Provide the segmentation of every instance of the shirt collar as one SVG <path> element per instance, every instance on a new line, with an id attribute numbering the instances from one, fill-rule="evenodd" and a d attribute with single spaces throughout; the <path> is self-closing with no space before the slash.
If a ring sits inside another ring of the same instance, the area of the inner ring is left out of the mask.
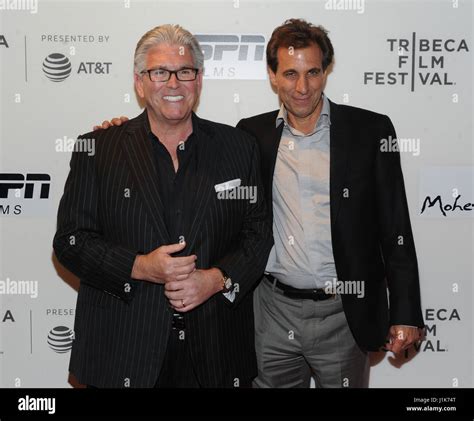
<path id="1" fill-rule="evenodd" d="M 193 138 L 197 137 L 200 129 L 199 120 L 198 116 L 192 110 L 191 120 L 192 118 L 192 131 L 188 138 L 186 139 L 182 139 L 187 142 Z M 158 140 L 158 139 L 151 130 L 151 128 L 148 117 L 146 117 L 145 122 L 146 132 L 147 130 L 148 135 L 151 139 Z"/>
<path id="2" fill-rule="evenodd" d="M 331 121 L 330 120 L 330 104 L 327 97 L 323 92 L 322 97 L 323 103 L 320 116 L 319 117 L 314 128 L 309 135 L 312 135 L 320 127 L 324 124 L 330 125 Z M 296 129 L 292 128 L 288 122 L 288 113 L 283 103 L 282 104 L 276 119 L 276 128 L 283 122 L 287 128 L 293 131 L 296 131 Z"/>

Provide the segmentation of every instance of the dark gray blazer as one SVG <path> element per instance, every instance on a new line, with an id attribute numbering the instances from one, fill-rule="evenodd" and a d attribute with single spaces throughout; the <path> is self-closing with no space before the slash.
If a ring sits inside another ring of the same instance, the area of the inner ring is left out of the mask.
<path id="1" fill-rule="evenodd" d="M 423 327 L 424 323 L 421 310 L 418 268 L 415 247 L 411 227 L 399 152 L 381 152 L 380 139 L 397 136 L 389 117 L 366 110 L 330 102 L 330 196 L 332 245 L 338 279 L 344 281 L 362 280 L 365 285 L 365 296 L 359 299 L 355 294 L 342 296 L 345 314 L 352 332 L 358 344 L 362 349 L 374 351 L 384 344 L 390 325 L 399 324 Z M 262 159 L 262 175 L 269 208 L 272 213 L 272 183 L 278 149 L 284 125 L 275 126 L 278 110 L 241 120 L 237 126 L 255 137 L 258 142 Z M 387 284 L 390 300 L 387 301 Z"/>

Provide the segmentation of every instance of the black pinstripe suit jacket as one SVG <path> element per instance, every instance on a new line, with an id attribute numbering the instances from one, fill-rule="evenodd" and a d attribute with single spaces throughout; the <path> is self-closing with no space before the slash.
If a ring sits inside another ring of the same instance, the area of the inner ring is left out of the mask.
<path id="1" fill-rule="evenodd" d="M 92 132 L 81 137 L 95 139 L 96 151 L 94 157 L 80 152 L 73 152 L 70 171 L 59 207 L 57 232 L 54 239 L 54 248 L 59 261 L 81 279 L 76 308 L 75 333 L 69 369 L 81 383 L 104 387 L 152 387 L 157 380 L 166 348 L 172 316 L 162 285 L 131 279 L 130 275 L 136 254 L 149 252 L 162 245 L 170 243 L 163 216 L 164 204 L 160 198 L 155 165 L 147 132 L 147 111 L 119 127 Z M 192 180 L 196 205 L 187 237 L 185 254 L 197 254 L 197 268 L 205 269 L 215 265 L 223 268 L 240 287 L 233 304 L 220 293 L 185 315 L 186 334 L 198 379 L 204 387 L 232 387 L 237 379 L 248 379 L 256 375 L 252 298 L 251 291 L 263 271 L 272 244 L 271 225 L 267 212 L 260 176 L 258 147 L 253 139 L 242 131 L 192 116 L 197 120 L 197 141 L 200 147 L 197 177 Z M 257 186 L 257 201 L 253 204 L 246 200 L 218 200 L 214 185 L 240 177 L 242 185 Z"/>

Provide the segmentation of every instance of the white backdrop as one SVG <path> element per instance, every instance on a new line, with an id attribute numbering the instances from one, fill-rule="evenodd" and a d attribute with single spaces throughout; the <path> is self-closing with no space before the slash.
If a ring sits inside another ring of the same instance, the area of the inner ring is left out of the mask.
<path id="1" fill-rule="evenodd" d="M 471 0 L 405 1 L 356 0 L 270 1 L 223 0 L 219 1 L 66 1 L 0 0 L 0 174 L 0 387 L 70 387 L 75 384 L 67 375 L 78 281 L 54 260 L 51 245 L 55 229 L 57 208 L 66 179 L 71 151 L 68 147 L 79 134 L 89 132 L 94 124 L 118 115 L 136 116 L 140 111 L 133 89 L 133 51 L 143 32 L 163 23 L 178 23 L 200 37 L 206 56 L 206 76 L 198 113 L 202 117 L 234 125 L 241 118 L 275 109 L 279 104 L 266 76 L 263 50 L 274 28 L 290 17 L 299 17 L 328 28 L 335 50 L 335 65 L 324 92 L 335 102 L 371 109 L 389 115 L 394 123 L 402 150 L 401 156 L 419 261 L 423 312 L 430 332 L 420 350 L 396 359 L 385 353 L 372 354 L 371 387 L 473 387 L 473 300 L 473 221 L 474 207 L 472 106 L 473 64 L 472 4 Z M 45 66 L 56 68 L 48 79 Z"/>

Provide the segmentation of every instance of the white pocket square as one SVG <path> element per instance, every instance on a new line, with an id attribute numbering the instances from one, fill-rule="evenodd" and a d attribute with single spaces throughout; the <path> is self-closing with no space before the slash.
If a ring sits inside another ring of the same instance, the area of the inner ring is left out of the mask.
<path id="1" fill-rule="evenodd" d="M 218 192 L 232 189 L 241 185 L 241 179 L 239 178 L 237 179 L 235 179 L 227 181 L 223 183 L 217 184 L 214 187 L 216 192 Z"/>

